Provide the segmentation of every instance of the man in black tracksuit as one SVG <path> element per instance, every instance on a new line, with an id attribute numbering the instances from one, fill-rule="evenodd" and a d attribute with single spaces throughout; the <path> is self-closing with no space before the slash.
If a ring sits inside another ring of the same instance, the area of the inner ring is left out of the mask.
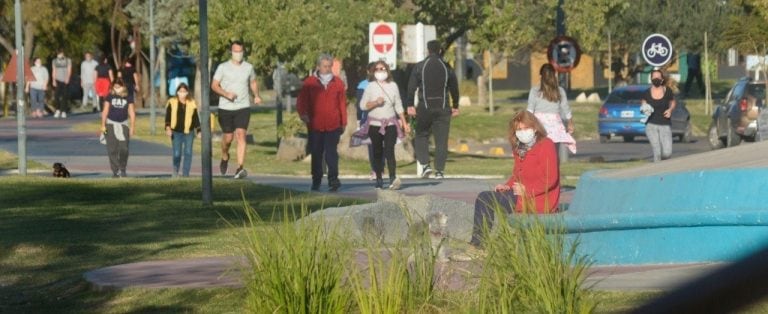
<path id="1" fill-rule="evenodd" d="M 451 67 L 442 60 L 440 43 L 434 40 L 427 43 L 428 55 L 424 60 L 416 64 L 410 75 L 407 92 L 406 103 L 408 115 L 416 117 L 415 138 L 415 148 L 416 158 L 422 166 L 422 178 L 427 178 L 431 173 L 429 150 L 429 135 L 434 133 L 435 151 L 435 179 L 442 179 L 448 152 L 447 148 L 451 117 L 459 115 L 458 102 L 459 94 L 457 78 Z M 414 107 L 414 95 L 418 89 L 419 99 L 418 105 Z M 451 102 L 449 103 L 448 96 L 450 92 Z"/>

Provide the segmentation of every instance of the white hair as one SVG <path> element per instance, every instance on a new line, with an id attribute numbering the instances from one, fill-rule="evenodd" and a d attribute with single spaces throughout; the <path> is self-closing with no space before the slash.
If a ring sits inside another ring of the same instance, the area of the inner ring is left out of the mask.
<path id="1" fill-rule="evenodd" d="M 332 63 L 333 63 L 333 58 L 330 54 L 326 53 L 321 53 L 318 57 L 317 59 L 316 66 L 318 66 L 323 62 L 321 61 L 326 61 L 326 60 Z"/>

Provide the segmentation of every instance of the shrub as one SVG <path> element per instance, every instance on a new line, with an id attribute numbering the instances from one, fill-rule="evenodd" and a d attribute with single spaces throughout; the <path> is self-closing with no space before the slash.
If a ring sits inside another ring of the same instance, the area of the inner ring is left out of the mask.
<path id="1" fill-rule="evenodd" d="M 521 214 L 516 216 L 513 222 L 508 219 L 499 219 L 493 233 L 484 241 L 488 254 L 484 262 L 478 297 L 480 312 L 485 313 L 533 312 L 538 313 L 591 313 L 596 305 L 590 291 L 581 288 L 586 270 L 590 265 L 585 256 L 577 256 L 578 241 L 566 241 L 562 227 L 551 228 L 537 215 L 525 215 Z M 499 207 L 495 217 L 506 217 Z"/>
<path id="2" fill-rule="evenodd" d="M 271 224 L 261 221 L 257 213 L 246 202 L 245 207 L 246 224 L 243 230 L 243 252 L 248 261 L 245 284 L 247 291 L 245 305 L 247 312 L 312 313 L 347 313 L 351 304 L 351 297 L 343 285 L 343 278 L 351 256 L 348 242 L 336 232 L 329 232 L 322 218 L 312 219 L 304 219 L 294 222 L 296 218 L 295 210 L 284 205 L 282 222 Z M 299 216 L 306 216 L 309 210 L 302 204 Z"/>

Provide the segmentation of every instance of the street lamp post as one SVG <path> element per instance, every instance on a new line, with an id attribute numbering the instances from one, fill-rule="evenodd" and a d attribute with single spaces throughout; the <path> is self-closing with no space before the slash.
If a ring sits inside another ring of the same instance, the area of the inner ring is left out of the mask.
<path id="1" fill-rule="evenodd" d="M 25 56 L 22 44 L 22 38 L 21 7 L 20 0 L 15 0 L 14 10 L 15 12 L 15 40 L 17 59 L 17 75 L 16 79 L 17 87 L 17 102 L 16 113 L 17 115 L 18 169 L 20 175 L 26 176 L 27 172 L 26 151 L 26 133 L 25 116 L 24 93 L 24 85 L 26 81 L 24 76 L 24 62 Z"/>
<path id="2" fill-rule="evenodd" d="M 155 87 L 156 55 L 154 24 L 154 0 L 150 0 L 149 5 L 150 45 L 150 71 L 149 75 L 150 79 L 149 85 L 150 93 L 150 134 L 155 136 L 156 132 L 156 110 Z"/>
<path id="3" fill-rule="evenodd" d="M 212 149 L 211 137 L 210 114 L 210 109 L 209 105 L 210 101 L 210 80 L 208 64 L 208 47 L 207 0 L 199 0 L 199 17 L 200 49 L 200 63 L 199 63 L 201 74 L 201 117 L 200 115 L 202 133 L 201 150 L 202 174 L 202 197 L 203 205 L 208 206 L 213 206 L 212 195 L 212 157 L 211 153 Z"/>

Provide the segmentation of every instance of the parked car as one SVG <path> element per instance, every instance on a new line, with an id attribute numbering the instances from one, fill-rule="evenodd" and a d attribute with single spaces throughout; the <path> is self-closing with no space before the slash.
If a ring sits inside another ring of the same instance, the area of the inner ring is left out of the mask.
<path id="1" fill-rule="evenodd" d="M 757 133 L 757 118 L 761 109 L 765 106 L 766 81 L 755 81 L 751 78 L 746 77 L 739 80 L 732 88 L 729 92 L 724 101 L 717 105 L 714 110 L 711 124 L 708 133 L 708 140 L 711 148 L 716 149 L 735 146 L 740 144 L 742 140 L 750 141 L 754 141 Z"/>
<path id="2" fill-rule="evenodd" d="M 611 138 L 619 136 L 626 142 L 631 142 L 638 136 L 645 136 L 645 123 L 643 122 L 647 116 L 640 112 L 641 100 L 651 85 L 631 85 L 616 88 L 611 92 L 599 110 L 598 119 L 598 131 L 601 143 L 608 142 Z M 673 111 L 671 118 L 671 126 L 673 137 L 677 137 L 680 142 L 688 142 L 692 140 L 692 129 L 690 121 L 690 115 L 682 99 L 676 98 L 677 105 Z"/>

